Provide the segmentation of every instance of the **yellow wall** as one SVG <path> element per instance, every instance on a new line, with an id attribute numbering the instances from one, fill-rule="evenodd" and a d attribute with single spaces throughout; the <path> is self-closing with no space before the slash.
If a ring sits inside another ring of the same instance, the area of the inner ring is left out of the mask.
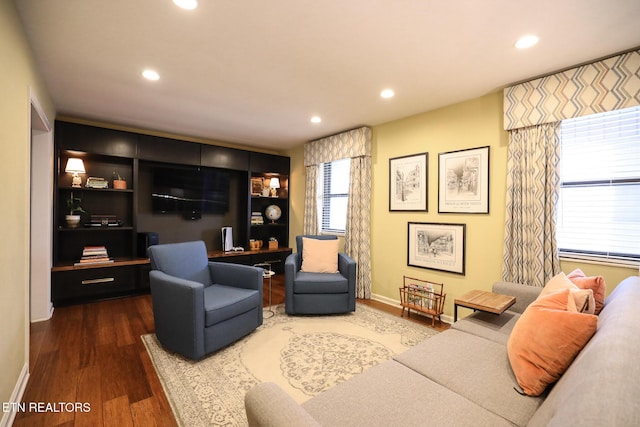
<path id="1" fill-rule="evenodd" d="M 32 56 L 13 3 L 8 0 L 0 0 L 0 149 L 3 161 L 0 170 L 0 181 L 4 183 L 2 187 L 2 207 L 0 211 L 0 281 L 0 328 L 3 332 L 0 342 L 0 364 L 2 371 L 0 378 L 0 401 L 9 402 L 23 368 L 28 360 L 28 335 L 29 250 L 30 140 L 30 87 L 52 124 L 55 113 L 54 108 L 34 66 Z"/>
<path id="2" fill-rule="evenodd" d="M 492 283 L 501 276 L 505 195 L 507 144 L 507 135 L 502 129 L 502 93 L 496 93 L 445 108 L 373 127 L 374 142 L 372 220 L 372 291 L 376 296 L 398 300 L 403 275 L 444 283 L 447 296 L 445 304 L 445 314 L 452 314 L 453 299 L 472 289 L 490 289 Z M 490 145 L 490 214 L 438 214 L 438 153 L 472 148 Z M 425 222 L 466 224 L 466 267 L 464 276 L 456 274 L 407 266 L 407 222 Z M 414 154 L 428 151 L 428 212 L 388 212 L 389 158 Z"/>
<path id="3" fill-rule="evenodd" d="M 508 136 L 502 125 L 502 91 L 451 106 L 373 127 L 373 182 L 371 242 L 372 290 L 374 298 L 397 303 L 403 275 L 445 283 L 446 296 L 445 315 L 453 316 L 453 299 L 472 289 L 491 290 L 492 283 L 501 279 L 504 231 L 507 151 Z M 490 214 L 438 214 L 438 153 L 472 148 L 490 145 Z M 407 222 L 426 222 L 466 224 L 466 271 L 464 276 L 456 274 L 407 266 Z M 429 152 L 428 194 L 429 212 L 388 212 L 389 185 L 389 158 L 421 153 Z M 291 225 L 290 236 L 301 234 L 304 196 L 303 146 L 286 153 L 292 157 Z M 608 293 L 624 278 L 639 272 L 635 269 L 562 261 L 561 266 L 566 273 L 580 267 L 587 275 L 601 275 L 605 278 Z"/>

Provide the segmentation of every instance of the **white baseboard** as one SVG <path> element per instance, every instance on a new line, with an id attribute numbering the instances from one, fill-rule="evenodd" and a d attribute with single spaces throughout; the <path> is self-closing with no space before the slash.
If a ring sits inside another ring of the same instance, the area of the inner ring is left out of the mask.
<path id="1" fill-rule="evenodd" d="M 401 305 L 399 300 L 376 294 L 372 294 L 371 299 L 389 305 L 396 307 L 401 308 Z M 443 315 L 441 316 L 441 320 L 446 323 L 453 324 L 453 316 Z"/>
<path id="2" fill-rule="evenodd" d="M 39 319 L 33 319 L 32 318 L 31 323 L 35 323 L 45 321 L 50 320 L 53 314 L 54 310 L 53 304 L 51 303 L 49 303 L 47 316 L 45 318 Z"/>
<path id="3" fill-rule="evenodd" d="M 17 403 L 21 402 L 24 392 L 26 388 L 29 377 L 29 368 L 27 362 L 23 367 L 13 392 L 9 401 L 11 403 Z M 16 411 L 9 411 L 3 413 L 2 418 L 0 421 L 0 427 L 11 427 L 15 419 L 16 415 Z"/>

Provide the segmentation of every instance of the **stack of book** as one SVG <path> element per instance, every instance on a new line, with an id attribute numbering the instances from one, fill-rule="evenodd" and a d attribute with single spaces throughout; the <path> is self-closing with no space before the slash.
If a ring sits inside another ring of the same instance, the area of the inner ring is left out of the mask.
<path id="1" fill-rule="evenodd" d="M 77 266 L 81 265 L 100 264 L 109 263 L 113 263 L 113 259 L 109 258 L 107 251 L 105 246 L 85 246 L 83 249 L 83 253 L 81 259 L 73 265 Z"/>
<path id="2" fill-rule="evenodd" d="M 107 182 L 104 178 L 94 177 L 88 177 L 86 183 L 86 187 L 89 188 L 95 188 L 104 189 L 108 188 L 108 180 Z"/>
<path id="3" fill-rule="evenodd" d="M 251 217 L 251 225 L 262 225 L 264 224 L 264 220 L 262 215 L 261 212 L 252 212 Z"/>

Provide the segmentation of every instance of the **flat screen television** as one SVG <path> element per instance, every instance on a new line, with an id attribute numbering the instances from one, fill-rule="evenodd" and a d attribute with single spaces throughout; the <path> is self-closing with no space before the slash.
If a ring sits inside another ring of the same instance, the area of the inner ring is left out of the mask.
<path id="1" fill-rule="evenodd" d="M 182 214 L 193 219 L 199 218 L 201 214 L 225 214 L 229 209 L 230 173 L 221 169 L 192 167 L 184 166 L 153 166 L 152 171 L 152 209 L 153 213 L 169 214 L 174 213 Z"/>

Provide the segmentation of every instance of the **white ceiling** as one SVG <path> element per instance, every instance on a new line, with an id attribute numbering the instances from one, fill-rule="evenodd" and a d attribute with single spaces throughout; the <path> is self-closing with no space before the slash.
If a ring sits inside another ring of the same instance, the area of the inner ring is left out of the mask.
<path id="1" fill-rule="evenodd" d="M 282 149 L 359 126 L 380 124 L 487 94 L 511 84 L 640 46 L 640 1 L 636 0 L 228 0 L 199 0 L 199 7 L 191 12 L 179 9 L 169 0 L 15 0 L 39 68 L 60 114 L 195 137 L 275 149 Z M 539 44 L 523 52 L 512 47 L 517 38 L 530 32 L 540 36 Z M 157 70 L 162 78 L 155 83 L 141 79 L 140 72 L 148 66 Z M 383 88 L 394 88 L 396 97 L 385 100 L 378 95 Z M 321 115 L 322 124 L 310 124 L 311 115 Z"/>

